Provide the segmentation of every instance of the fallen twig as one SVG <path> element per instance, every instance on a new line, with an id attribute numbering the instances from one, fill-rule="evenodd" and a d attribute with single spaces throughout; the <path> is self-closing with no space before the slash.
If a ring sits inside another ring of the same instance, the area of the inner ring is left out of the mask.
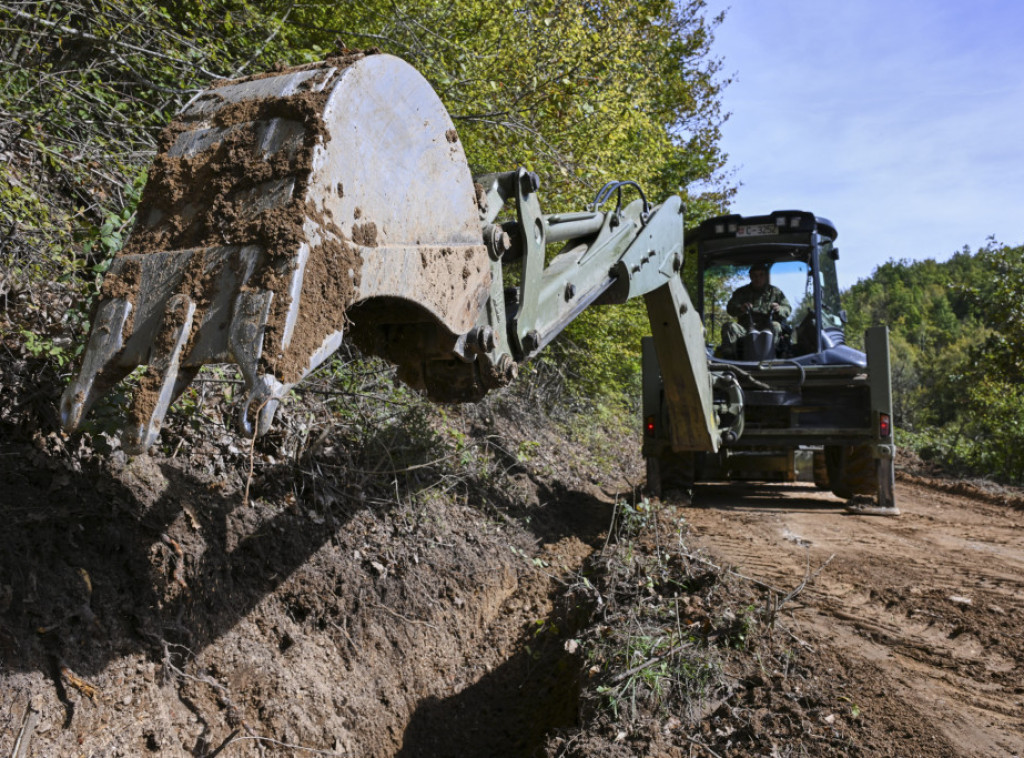
<path id="1" fill-rule="evenodd" d="M 183 575 L 184 569 L 184 553 L 179 543 L 165 533 L 161 533 L 161 541 L 171 549 L 176 557 L 175 566 L 172 574 L 174 581 L 184 588 L 189 589 Z"/>
<path id="2" fill-rule="evenodd" d="M 797 586 L 786 595 L 779 600 L 778 595 L 773 598 L 770 593 L 768 602 L 772 605 L 768 609 L 768 623 L 770 628 L 775 626 L 779 612 L 785 604 L 791 601 L 803 591 L 809 581 L 816 579 L 835 557 L 834 552 L 813 574 L 810 572 L 809 555 L 806 558 L 806 565 L 804 578 Z"/>
<path id="3" fill-rule="evenodd" d="M 421 625 L 438 631 L 438 627 L 434 625 L 424 621 L 407 617 L 383 605 L 372 602 L 371 606 L 384 611 L 396 617 L 409 623 Z"/>
<path id="4" fill-rule="evenodd" d="M 250 488 L 254 473 L 254 464 L 255 444 L 258 433 L 259 423 L 259 416 L 269 399 L 263 401 L 257 409 L 253 421 L 253 432 L 249 446 L 249 465 L 242 503 L 243 507 L 247 507 L 249 503 L 249 496 Z"/>
<path id="5" fill-rule="evenodd" d="M 812 575 L 806 570 L 804 578 L 795 588 L 777 604 L 776 611 L 791 600 L 801 593 L 809 581 L 817 578 L 821 573 L 832 561 L 835 557 L 834 552 Z"/>
<path id="6" fill-rule="evenodd" d="M 69 684 L 90 699 L 95 701 L 99 693 L 99 689 L 78 677 L 66 666 L 60 666 L 60 674 L 66 679 Z"/>
<path id="7" fill-rule="evenodd" d="M 34 733 L 35 726 L 38 720 L 39 714 L 32 706 L 30 701 L 27 706 L 20 730 L 10 758 L 25 758 L 29 753 L 29 746 Z"/>
<path id="8" fill-rule="evenodd" d="M 282 742 L 271 738 L 253 735 L 247 736 L 238 736 L 217 750 L 219 750 L 234 742 L 250 740 L 275 746 L 287 749 L 311 753 L 319 755 L 338 756 L 337 751 L 332 750 L 330 751 Z"/>
<path id="9" fill-rule="evenodd" d="M 714 758 L 722 758 L 719 754 L 714 751 L 702 741 L 694 737 L 686 736 L 686 739 L 693 744 L 701 748 Z"/>
<path id="10" fill-rule="evenodd" d="M 815 648 L 805 641 L 800 638 L 793 632 L 781 623 L 776 622 L 775 626 L 781 629 L 785 632 L 797 643 L 805 648 L 812 653 L 815 652 Z"/>
<path id="11" fill-rule="evenodd" d="M 235 737 L 239 734 L 240 730 L 235 728 L 228 736 L 213 752 L 207 754 L 206 758 L 214 758 L 218 755 L 232 742 L 233 742 Z"/>

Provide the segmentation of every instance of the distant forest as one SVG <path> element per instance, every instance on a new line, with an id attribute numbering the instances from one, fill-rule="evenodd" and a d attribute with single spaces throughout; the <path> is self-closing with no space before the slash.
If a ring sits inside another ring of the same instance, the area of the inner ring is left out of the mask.
<path id="1" fill-rule="evenodd" d="M 890 261 L 843 294 L 849 320 L 847 334 L 855 345 L 870 324 L 887 324 L 891 331 L 895 423 L 900 444 L 961 473 L 986 476 L 1013 483 L 1024 482 L 1024 247 L 1010 247 L 993 241 L 975 252 L 965 249 L 947 261 Z"/>

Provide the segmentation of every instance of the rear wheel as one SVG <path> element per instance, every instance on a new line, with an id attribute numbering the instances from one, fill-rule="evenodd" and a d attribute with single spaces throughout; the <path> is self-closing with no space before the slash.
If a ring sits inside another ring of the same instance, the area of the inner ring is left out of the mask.
<path id="1" fill-rule="evenodd" d="M 653 457 L 646 457 L 646 492 L 652 497 L 661 497 L 662 492 L 660 459 Z"/>
<path id="2" fill-rule="evenodd" d="M 815 486 L 819 489 L 825 490 L 829 489 L 829 477 L 828 468 L 826 460 L 826 454 L 824 450 L 816 450 L 813 454 L 813 479 Z"/>
<path id="3" fill-rule="evenodd" d="M 647 457 L 647 489 L 652 496 L 661 497 L 666 493 L 671 491 L 684 492 L 688 496 L 692 493 L 695 477 L 696 454 L 689 452 L 681 453 L 669 450 L 656 457 Z"/>
<path id="4" fill-rule="evenodd" d="M 878 490 L 878 481 L 877 464 L 868 446 L 827 446 L 824 452 L 828 482 L 828 486 L 835 495 L 844 499 L 849 499 L 857 495 L 875 495 Z"/>

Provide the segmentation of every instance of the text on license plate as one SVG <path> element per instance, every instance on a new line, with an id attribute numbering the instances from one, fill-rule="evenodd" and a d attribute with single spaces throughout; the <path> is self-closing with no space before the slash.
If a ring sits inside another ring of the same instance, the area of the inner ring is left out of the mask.
<path id="1" fill-rule="evenodd" d="M 758 224 L 742 225 L 738 226 L 736 234 L 738 237 L 751 236 L 755 236 L 774 235 L 778 234 L 778 227 L 772 222 L 767 224 Z"/>

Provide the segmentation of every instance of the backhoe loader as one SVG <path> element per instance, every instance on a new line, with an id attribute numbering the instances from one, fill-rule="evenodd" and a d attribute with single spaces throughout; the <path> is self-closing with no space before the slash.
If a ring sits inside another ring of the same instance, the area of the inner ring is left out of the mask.
<path id="1" fill-rule="evenodd" d="M 706 360 L 713 379 L 713 404 L 725 429 L 718 451 L 678 438 L 667 406 L 671 404 L 659 370 L 663 355 L 648 338 L 642 346 L 644 447 L 650 489 L 656 492 L 667 486 L 686 490 L 699 481 L 744 481 L 775 482 L 805 479 L 852 502 L 848 510 L 862 514 L 899 515 L 894 500 L 894 451 L 888 334 L 885 327 L 871 327 L 865 336 L 866 353 L 847 346 L 836 272 L 836 227 L 828 220 L 803 211 L 777 211 L 765 216 L 747 217 L 732 215 L 709 219 L 687 235 L 687 250 L 696 260 L 697 306 L 705 325 L 708 344 L 704 356 L 687 356 L 687 360 Z M 747 312 L 742 329 L 736 329 L 737 295 L 755 300 L 754 275 L 759 271 L 769 274 L 759 289 L 784 300 L 785 309 L 771 311 L 764 296 Z M 792 318 L 780 316 L 792 308 Z M 763 311 L 755 322 L 758 305 Z"/>
<path id="2" fill-rule="evenodd" d="M 80 370 L 61 398 L 63 428 L 76 430 L 94 402 L 142 365 L 122 443 L 128 453 L 143 453 L 156 442 L 166 411 L 204 364 L 236 363 L 248 390 L 239 410 L 240 429 L 247 435 L 265 434 L 284 395 L 338 349 L 346 335 L 362 350 L 395 363 L 399 379 L 438 402 L 473 402 L 516 379 L 519 364 L 533 358 L 585 309 L 644 296 L 651 321 L 672 450 L 717 453 L 728 435 L 740 435 L 735 407 L 716 398 L 723 379 L 707 358 L 701 318 L 682 283 L 684 220 L 679 196 L 652 206 L 634 181 L 609 182 L 582 213 L 543 214 L 538 202 L 539 176 L 523 169 L 472 177 L 453 121 L 426 80 L 407 63 L 389 55 L 347 52 L 318 63 L 216 84 L 193 99 L 164 133 L 141 200 L 134 230 L 106 274 Z M 547 246 L 559 246 L 548 262 Z"/>

